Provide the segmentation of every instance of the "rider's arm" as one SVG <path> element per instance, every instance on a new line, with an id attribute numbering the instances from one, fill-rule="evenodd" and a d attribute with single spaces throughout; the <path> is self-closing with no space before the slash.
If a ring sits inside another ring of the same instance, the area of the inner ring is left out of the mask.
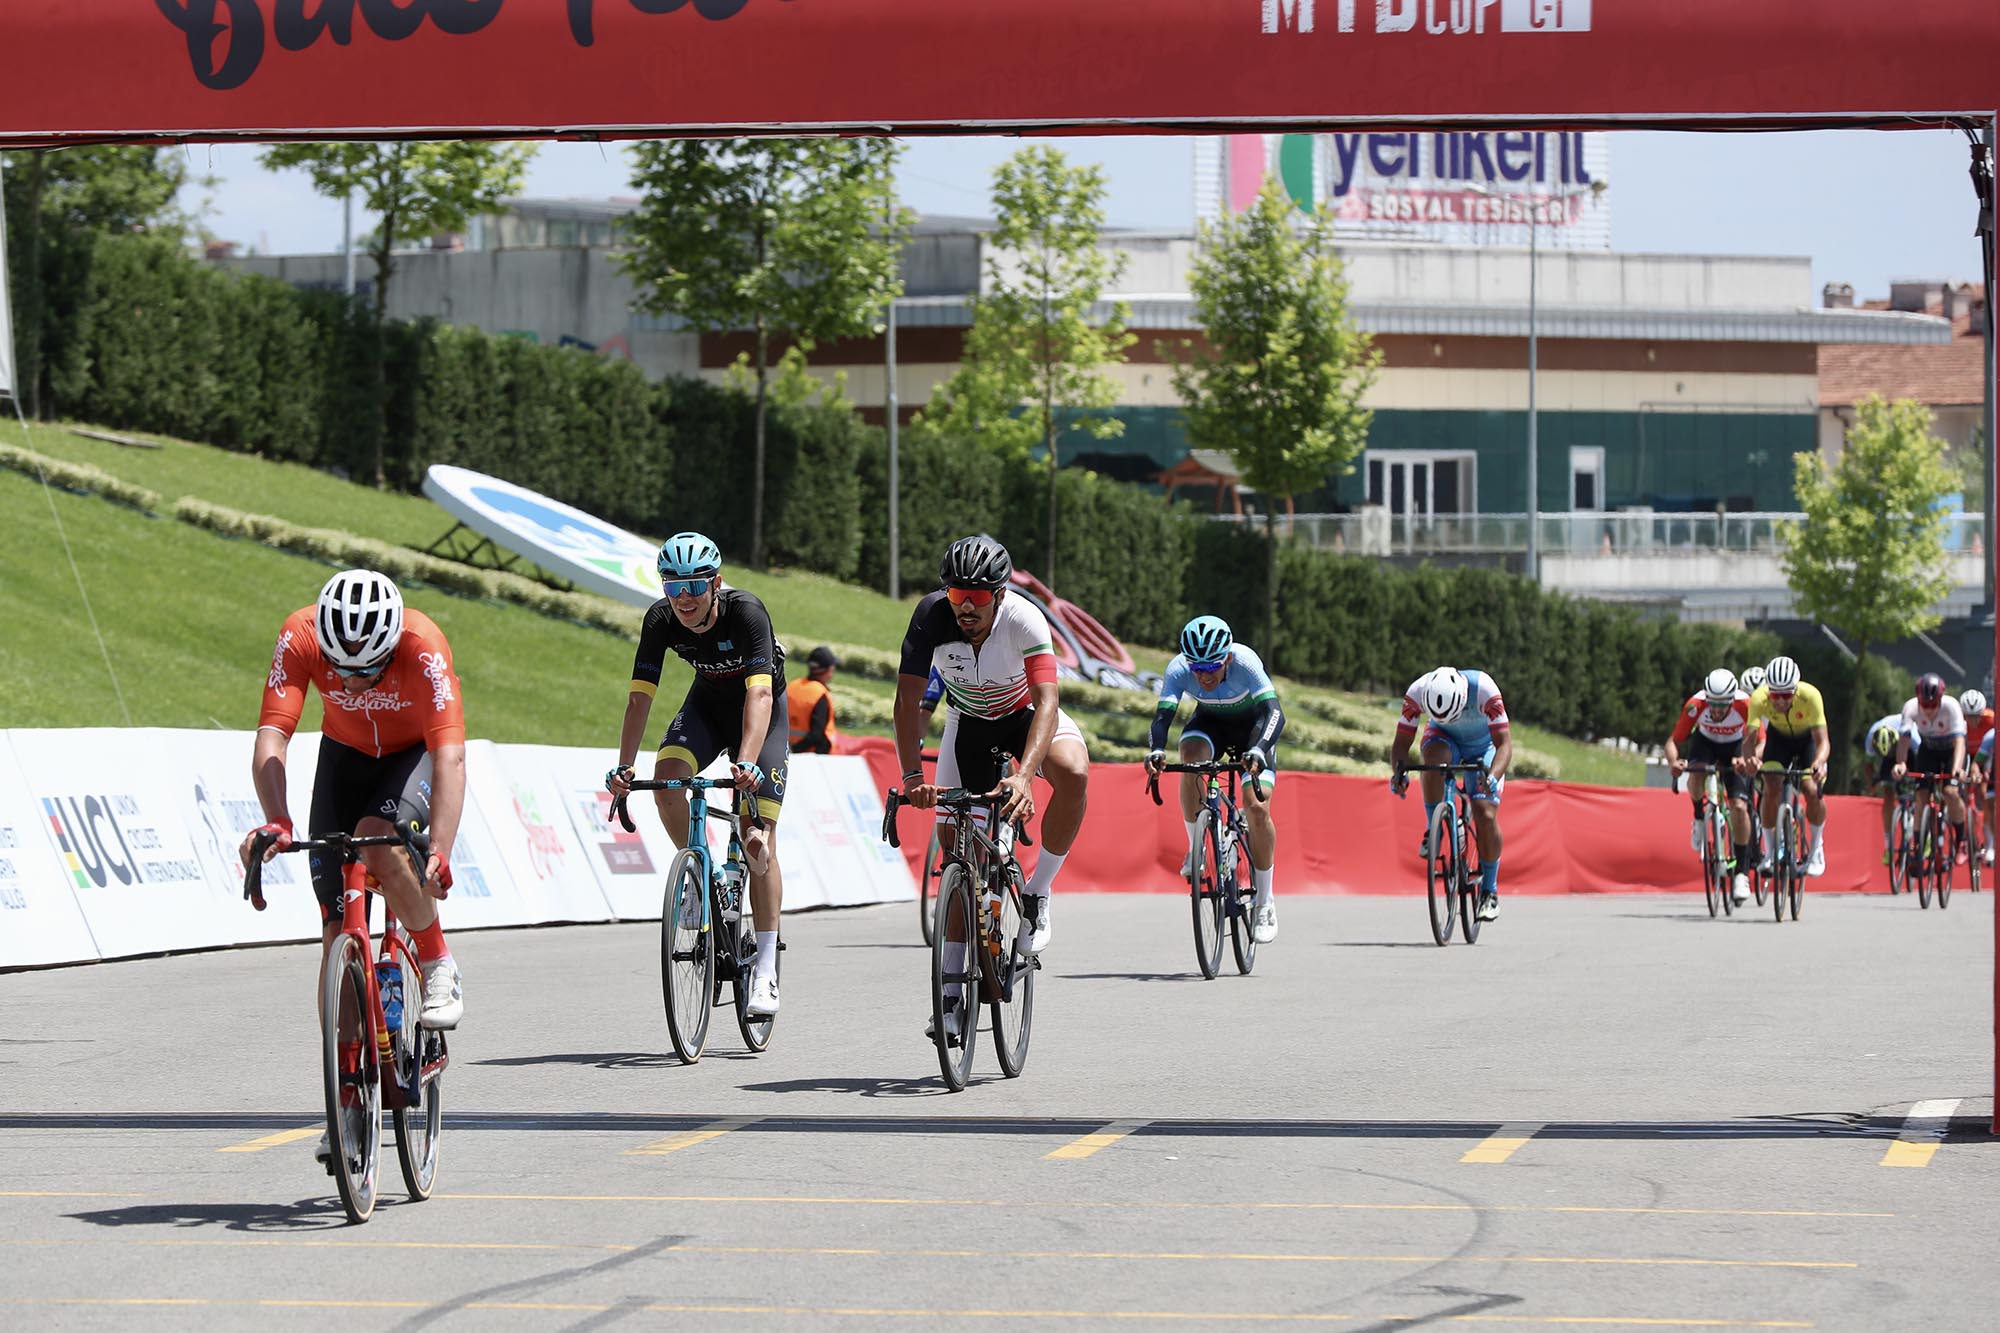
<path id="1" fill-rule="evenodd" d="M 267 823 L 290 823 L 286 770 L 289 734 L 273 726 L 261 726 L 256 733 L 252 769 L 254 786 Z"/>
<path id="2" fill-rule="evenodd" d="M 431 854 L 449 861 L 462 815 L 466 785 L 465 746 L 461 743 L 439 746 L 431 752 L 433 769 L 430 826 Z"/>
<path id="3" fill-rule="evenodd" d="M 654 698 L 661 680 L 667 646 L 667 628 L 672 616 L 671 603 L 663 599 L 650 608 L 643 622 L 634 660 L 627 706 L 621 727 L 618 755 L 619 767 L 629 767 L 635 762 Z"/>
<path id="4" fill-rule="evenodd" d="M 618 766 L 627 768 L 631 767 L 637 756 L 649 716 L 653 697 L 652 689 L 639 689 L 640 682 L 634 682 L 621 726 L 618 748 Z"/>
<path id="5" fill-rule="evenodd" d="M 1030 697 L 1036 712 L 1022 751 L 1020 772 L 1031 776 L 1038 772 L 1053 740 L 1059 719 L 1060 689 L 1053 673 L 1053 657 L 1048 679 L 1037 680 L 1030 658 Z"/>
<path id="6" fill-rule="evenodd" d="M 899 767 L 906 780 L 922 781 L 921 747 L 926 721 L 921 705 L 926 678 L 902 673 L 898 678 L 894 710 L 894 731 Z"/>
<path id="7" fill-rule="evenodd" d="M 770 676 L 753 675 L 746 678 L 740 742 L 736 759 L 738 766 L 755 766 L 768 733 L 771 720 L 774 694 Z"/>
<path id="8" fill-rule="evenodd" d="M 933 691 L 943 694 L 943 679 L 934 666 L 935 651 L 948 632 L 955 632 L 949 607 L 940 591 L 922 597 L 912 612 L 900 650 L 899 674 L 894 712 L 894 735 L 905 788 L 923 785 L 921 758 L 922 740 L 929 719 L 921 704 Z"/>
<path id="9" fill-rule="evenodd" d="M 1681 709 L 1672 732 L 1664 747 L 1665 757 L 1670 765 L 1679 761 L 1679 746 L 1689 740 L 1694 729 L 1696 718 L 1695 705 L 1686 705 Z"/>
<path id="10" fill-rule="evenodd" d="M 1189 685 L 1185 656 L 1177 654 L 1169 663 L 1160 683 L 1154 718 L 1149 729 L 1148 752 L 1164 752 L 1170 727 L 1177 713 L 1179 704 Z"/>
<path id="11" fill-rule="evenodd" d="M 1812 767 L 1824 771 L 1828 765 L 1831 747 L 1829 730 L 1824 726 L 1813 727 L 1811 732 L 1815 745 L 1815 756 Z"/>
<path id="12" fill-rule="evenodd" d="M 1422 713 L 1421 708 L 1414 697 L 1414 684 L 1403 698 L 1401 712 L 1389 750 L 1389 760 L 1393 769 L 1399 773 L 1412 764 L 1411 747 L 1417 735 L 1417 725 Z"/>
<path id="13" fill-rule="evenodd" d="M 1511 764 L 1513 749 L 1510 725 L 1494 725 L 1488 730 L 1495 748 L 1488 772 L 1490 782 L 1497 783 L 1505 776 Z"/>
<path id="14" fill-rule="evenodd" d="M 1264 699 L 1258 712 L 1254 715 L 1250 733 L 1250 748 L 1257 753 L 1266 768 L 1274 762 L 1275 748 L 1284 728 L 1285 717 L 1276 696 L 1273 692 L 1268 698 Z"/>
<path id="15" fill-rule="evenodd" d="M 267 823 L 290 822 L 285 764 L 289 741 L 302 716 L 312 665 L 306 655 L 306 644 L 317 644 L 310 610 L 301 610 L 287 619 L 274 646 L 271 669 L 266 679 L 253 752 L 253 782 Z"/>

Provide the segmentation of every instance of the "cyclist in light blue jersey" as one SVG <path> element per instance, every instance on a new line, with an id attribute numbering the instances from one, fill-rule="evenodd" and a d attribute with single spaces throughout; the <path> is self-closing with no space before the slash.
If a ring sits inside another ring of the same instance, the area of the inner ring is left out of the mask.
<path id="1" fill-rule="evenodd" d="M 1897 804 L 1893 768 L 1898 744 L 1907 733 L 1901 712 L 1885 715 L 1870 726 L 1864 734 L 1863 743 L 1868 756 L 1875 764 L 1870 787 L 1879 796 L 1883 834 L 1882 864 L 1889 865 L 1891 857 L 1891 835 Z"/>
<path id="2" fill-rule="evenodd" d="M 1161 683 L 1146 763 L 1149 773 L 1157 775 L 1164 761 L 1168 730 L 1184 694 L 1195 699 L 1195 711 L 1181 732 L 1180 761 L 1197 764 L 1228 750 L 1241 755 L 1246 769 L 1244 812 L 1248 827 L 1253 886 L 1252 937 L 1259 944 L 1274 940 L 1277 929 L 1272 880 L 1275 860 L 1275 829 L 1269 806 L 1274 781 L 1275 748 L 1285 723 L 1273 683 L 1255 651 L 1235 642 L 1228 624 L 1216 616 L 1199 616 L 1187 623 L 1180 636 L 1181 652 L 1172 660 Z M 1205 782 L 1197 774 L 1182 774 L 1180 801 L 1190 849 L 1181 874 L 1187 875 L 1194 861 Z"/>
<path id="3" fill-rule="evenodd" d="M 1498 917 L 1497 874 L 1502 846 L 1497 810 L 1512 755 L 1511 728 L 1498 684 L 1486 673 L 1440 667 L 1414 681 L 1406 693 L 1391 749 L 1392 787 L 1399 795 L 1407 788 L 1411 745 L 1421 719 L 1429 719 L 1421 742 L 1423 764 L 1482 764 L 1486 773 L 1471 784 L 1473 818 L 1480 856 L 1481 887 L 1476 916 L 1483 922 Z M 1430 815 L 1444 799 L 1444 774 L 1427 771 L 1420 776 L 1425 805 L 1425 830 L 1421 853 L 1428 858 Z"/>

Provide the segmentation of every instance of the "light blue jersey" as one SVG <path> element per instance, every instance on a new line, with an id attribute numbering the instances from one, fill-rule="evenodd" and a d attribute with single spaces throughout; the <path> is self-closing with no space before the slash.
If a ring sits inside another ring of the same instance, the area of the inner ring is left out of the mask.
<path id="1" fill-rule="evenodd" d="M 1159 708 L 1175 709 L 1183 696 L 1191 697 L 1200 706 L 1214 713 L 1229 714 L 1247 713 L 1276 698 L 1276 690 L 1260 658 L 1254 651 L 1239 643 L 1232 646 L 1227 664 L 1214 689 L 1204 690 L 1190 667 L 1186 654 L 1177 654 L 1169 665 L 1159 688 Z"/>
<path id="2" fill-rule="evenodd" d="M 1466 705 L 1457 718 L 1447 725 L 1426 718 L 1419 696 L 1420 689 L 1429 678 L 1429 673 L 1411 684 L 1405 695 L 1399 729 L 1415 730 L 1420 720 L 1428 720 L 1426 739 L 1433 734 L 1452 743 L 1456 752 L 1478 755 L 1491 746 L 1491 729 L 1509 726 L 1505 705 L 1496 682 L 1483 671 L 1464 670 L 1468 691 Z"/>

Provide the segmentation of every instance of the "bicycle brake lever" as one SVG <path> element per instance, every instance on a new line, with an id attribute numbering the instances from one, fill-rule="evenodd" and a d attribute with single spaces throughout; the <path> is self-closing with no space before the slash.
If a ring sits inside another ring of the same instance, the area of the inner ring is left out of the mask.
<path id="1" fill-rule="evenodd" d="M 896 817 L 899 805 L 903 803 L 899 790 L 891 788 L 887 794 L 882 837 L 892 848 L 900 848 L 899 831 Z"/>

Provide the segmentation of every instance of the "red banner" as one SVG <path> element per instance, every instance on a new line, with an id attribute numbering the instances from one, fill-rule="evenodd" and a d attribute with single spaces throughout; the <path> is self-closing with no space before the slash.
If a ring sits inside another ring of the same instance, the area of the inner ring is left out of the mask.
<path id="1" fill-rule="evenodd" d="M 1692 812 L 1688 797 L 1657 789 L 1612 788 L 1510 779 L 1503 794 L 1501 889 L 1512 894 L 1671 892 L 1702 894 L 1701 866 L 1687 841 Z M 1384 779 L 1286 772 L 1279 781 L 1274 812 L 1280 837 L 1275 884 L 1279 893 L 1423 894 L 1425 885 L 1419 848 L 1424 826 L 1423 803 L 1415 790 L 1399 801 Z M 1164 788 L 1165 806 L 1152 805 L 1138 765 L 1093 764 L 1087 819 L 1061 875 L 1063 891 L 1175 892 L 1188 842 L 1174 797 Z M 1829 799 L 1827 874 L 1808 881 L 1808 892 L 1887 892 L 1878 801 L 1855 797 Z M 847 748 L 866 756 L 884 789 L 900 782 L 892 744 L 881 738 L 862 738 Z M 905 852 L 918 875 L 932 820 L 927 812 L 905 811 L 899 825 Z"/>
<path id="2" fill-rule="evenodd" d="M 1990 0 L 1671 0 L 1148 0 L 1144 4 L 1050 0 L 277 0 L 9 0 L 0 14 L 9 74 L 0 83 L 0 135 L 28 143 L 70 136 L 302 137 L 827 128 L 874 132 L 966 127 L 1272 128 L 1343 123 L 1486 125 L 1523 122 L 1781 120 L 1874 116 L 1890 121 L 1993 108 L 2000 99 L 2000 8 Z"/>

